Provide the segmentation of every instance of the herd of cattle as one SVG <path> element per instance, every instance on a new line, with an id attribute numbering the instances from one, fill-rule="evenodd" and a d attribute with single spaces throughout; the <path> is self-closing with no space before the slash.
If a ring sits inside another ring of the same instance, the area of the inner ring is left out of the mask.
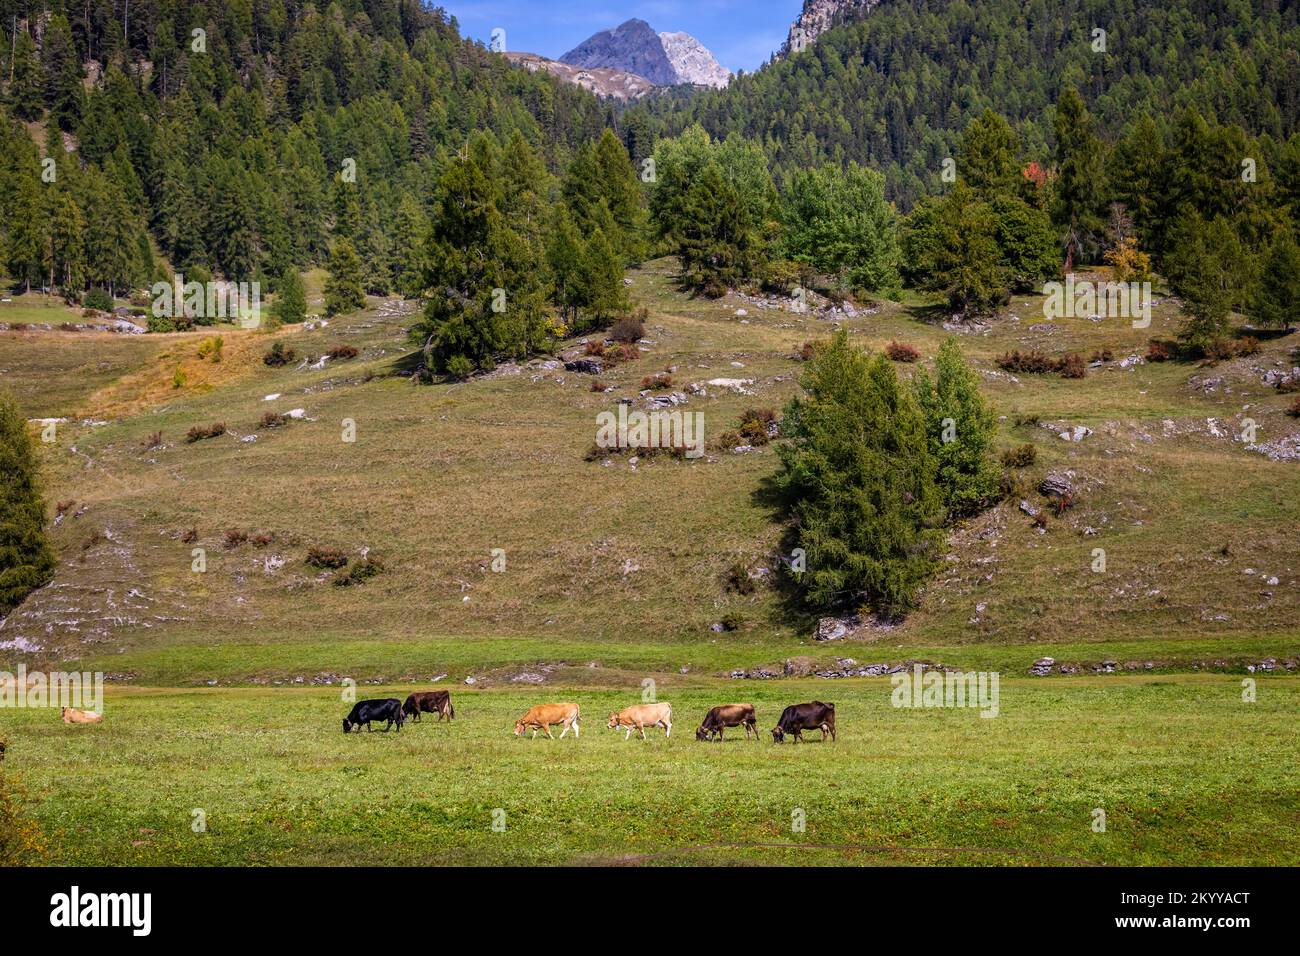
<path id="1" fill-rule="evenodd" d="M 394 698 L 358 701 L 343 722 L 344 734 L 363 726 L 370 732 L 372 723 L 384 722 L 386 731 L 395 726 L 399 731 L 407 719 L 420 720 L 423 713 L 437 714 L 439 720 L 455 718 L 448 690 L 411 693 L 404 702 Z M 796 742 L 802 742 L 802 731 L 821 730 L 823 742 L 828 735 L 833 742 L 836 738 L 834 704 L 815 701 L 787 706 L 771 732 L 775 742 L 782 743 L 788 735 Z M 516 737 L 531 729 L 533 739 L 541 732 L 553 740 L 552 727 L 561 726 L 560 740 L 572 730 L 576 739 L 580 734 L 580 707 L 573 703 L 552 703 L 531 707 L 515 722 L 514 733 Z M 747 739 L 760 740 L 754 705 L 745 703 L 720 705 L 709 710 L 696 732 L 696 739 L 701 741 L 722 740 L 725 728 L 743 727 Z M 634 705 L 609 714 L 608 729 L 624 729 L 626 741 L 635 729 L 646 740 L 645 728 L 661 727 L 670 738 L 672 726 L 672 705 L 667 702 Z"/>

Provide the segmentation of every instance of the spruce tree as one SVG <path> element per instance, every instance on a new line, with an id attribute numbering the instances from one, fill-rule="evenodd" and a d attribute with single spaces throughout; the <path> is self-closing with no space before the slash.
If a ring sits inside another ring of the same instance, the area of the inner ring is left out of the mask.
<path id="1" fill-rule="evenodd" d="M 582 251 L 578 272 L 581 301 L 599 323 L 610 318 L 616 313 L 627 310 L 628 298 L 623 282 L 623 268 L 618 255 L 603 231 L 597 230 L 586 243 Z"/>
<path id="2" fill-rule="evenodd" d="M 61 14 L 55 14 L 50 18 L 43 35 L 42 60 L 45 72 L 45 100 L 52 122 L 65 131 L 74 131 L 81 116 L 84 95 L 81 64 L 67 18 Z"/>
<path id="3" fill-rule="evenodd" d="M 855 609 L 865 602 L 891 618 L 916 606 L 918 590 L 936 566 L 940 537 L 937 527 L 941 512 L 925 419 L 910 390 L 899 383 L 892 364 L 882 355 L 870 357 L 851 344 L 843 329 L 807 363 L 801 380 L 806 396 L 794 399 L 786 408 L 783 430 L 791 439 L 777 448 L 783 466 L 776 483 L 795 526 L 799 546 L 805 550 L 806 568 L 796 583 L 808 608 L 818 611 Z"/>
<path id="4" fill-rule="evenodd" d="M 39 484 L 38 468 L 33 444 L 26 421 L 13 398 L 6 393 L 0 393 L 0 615 L 6 614 L 33 590 L 42 586 L 53 577 L 56 561 L 45 531 L 45 507 Z"/>
<path id="5" fill-rule="evenodd" d="M 271 314 L 276 325 L 301 323 L 305 321 L 307 305 L 305 287 L 298 269 L 291 265 L 284 272 L 277 283 L 276 298 L 271 310 Z"/>
<path id="6" fill-rule="evenodd" d="M 996 430 L 996 417 L 980 391 L 978 376 L 965 362 L 956 340 L 950 337 L 941 345 L 936 361 L 933 380 L 923 369 L 918 369 L 913 379 L 913 388 L 926 419 L 930 450 L 937 462 L 937 477 L 949 518 L 954 519 L 977 513 L 997 498 L 999 479 L 990 454 Z"/>
<path id="7" fill-rule="evenodd" d="M 1057 179 L 1055 185 L 1053 217 L 1060 233 L 1065 252 L 1066 272 L 1071 271 L 1075 262 L 1096 251 L 1098 238 L 1104 230 L 1104 157 L 1102 143 L 1094 132 L 1093 123 L 1082 98 L 1076 89 L 1067 86 L 1057 104 L 1055 122 Z"/>
<path id="8" fill-rule="evenodd" d="M 1278 233 L 1271 246 L 1256 287 L 1253 301 L 1255 322 L 1261 325 L 1287 327 L 1300 322 L 1300 247 L 1291 231 L 1283 230 Z"/>
<path id="9" fill-rule="evenodd" d="M 360 258 L 351 240 L 343 236 L 336 240 L 330 261 L 329 272 L 325 286 L 325 300 L 326 314 L 330 317 L 360 309 L 366 305 L 362 282 L 362 266 Z"/>
<path id="10" fill-rule="evenodd" d="M 1005 119 L 990 109 L 985 109 L 984 113 L 968 125 L 962 136 L 958 150 L 958 174 L 962 182 L 984 198 L 1016 193 L 1021 181 L 1018 138 Z"/>

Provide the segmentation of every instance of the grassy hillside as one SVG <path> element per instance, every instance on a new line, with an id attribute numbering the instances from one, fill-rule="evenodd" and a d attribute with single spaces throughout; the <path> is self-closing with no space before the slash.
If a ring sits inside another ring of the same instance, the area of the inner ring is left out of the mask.
<path id="1" fill-rule="evenodd" d="M 1033 443 L 1039 463 L 1024 472 L 1025 499 L 1044 507 L 1034 487 L 1046 471 L 1071 469 L 1081 491 L 1078 505 L 1039 532 L 1012 500 L 952 533 L 949 558 L 926 592 L 921 611 L 873 641 L 813 646 L 810 621 L 792 613 L 766 578 L 751 596 L 729 593 L 723 578 L 734 563 L 771 568 L 780 530 L 763 489 L 778 464 L 770 446 L 743 455 L 715 448 L 701 461 L 587 459 L 599 412 L 638 395 L 641 378 L 670 367 L 679 388 L 717 378 L 752 379 L 751 396 L 708 385 L 683 408 L 704 413 L 710 439 L 735 426 L 743 408 L 781 405 L 797 391 L 799 345 L 828 334 L 833 321 L 733 298 L 715 302 L 681 296 L 664 260 L 630 273 L 632 296 L 652 310 L 643 357 L 600 376 L 614 391 L 593 394 L 589 377 L 540 360 L 463 384 L 420 387 L 395 374 L 407 364 L 406 313 L 390 300 L 322 328 L 275 333 L 299 360 L 276 370 L 259 361 L 272 336 L 226 328 L 220 365 L 198 359 L 199 334 L 134 339 L 55 333 L 0 333 L 0 369 L 63 363 L 66 375 L 19 374 L 11 383 L 31 417 L 70 416 L 55 445 L 42 446 L 51 502 L 74 502 L 53 532 L 63 560 L 57 579 L 10 616 L 0 639 L 38 645 L 40 660 L 79 660 L 143 684 L 401 678 L 439 674 L 501 680 L 539 663 L 579 676 L 593 665 L 618 670 L 723 673 L 798 656 L 989 663 L 1020 672 L 1042 653 L 1085 664 L 1110 659 L 1163 669 L 1224 668 L 1300 652 L 1300 570 L 1295 563 L 1295 462 L 1272 462 L 1233 439 L 1251 418 L 1264 442 L 1298 430 L 1261 374 L 1287 360 L 1290 339 L 1268 341 L 1262 354 L 1209 368 L 1170 363 L 1118 366 L 1178 323 L 1176 305 L 1157 305 L 1152 328 L 1068 318 L 1044 326 L 1039 299 L 1018 299 L 989 327 L 960 335 L 1001 417 L 1003 445 Z M 885 303 L 875 313 L 840 319 L 865 346 L 911 341 L 929 362 L 946 333 L 926 309 Z M 1115 361 L 1079 380 L 1001 373 L 994 360 L 1009 347 L 1063 351 L 1112 350 Z M 331 587 L 333 576 L 304 562 L 313 545 L 380 557 L 386 571 L 357 587 Z M 343 341 L 360 355 L 314 371 L 302 365 Z M 114 375 L 85 372 L 88 348 L 112 357 Z M 1079 443 L 1063 441 L 1052 429 L 1078 423 L 1095 431 Z M 220 438 L 185 443 L 192 426 L 227 425 Z M 303 414 L 274 429 L 257 427 L 265 412 Z M 741 616 L 741 629 L 720 634 L 711 627 L 731 611 Z M 191 572 L 192 548 L 206 549 L 207 572 Z M 505 573 L 489 570 L 494 547 L 506 551 Z M 1108 553 L 1105 574 L 1090 569 L 1098 546 Z M 226 531 L 246 532 L 251 540 L 227 547 Z M 176 367 L 186 370 L 186 387 L 171 387 Z M 355 442 L 344 442 L 345 420 L 355 421 Z"/>

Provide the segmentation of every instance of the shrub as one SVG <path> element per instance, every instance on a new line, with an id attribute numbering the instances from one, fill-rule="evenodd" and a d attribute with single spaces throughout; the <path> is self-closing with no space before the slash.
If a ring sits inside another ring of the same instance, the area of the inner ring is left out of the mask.
<path id="1" fill-rule="evenodd" d="M 731 632 L 739 630 L 743 628 L 745 621 L 744 615 L 739 610 L 730 610 L 723 615 L 720 622 L 724 631 Z"/>
<path id="2" fill-rule="evenodd" d="M 1113 351 L 1108 348 L 1098 350 L 1094 351 L 1090 359 L 1090 363 L 1105 362 L 1107 363 L 1113 361 Z"/>
<path id="3" fill-rule="evenodd" d="M 82 299 L 82 306 L 87 309 L 91 309 L 102 312 L 111 312 L 114 307 L 114 300 L 107 290 L 99 287 L 95 287 L 86 292 Z"/>
<path id="4" fill-rule="evenodd" d="M 616 321 L 610 331 L 610 338 L 616 342 L 635 343 L 644 337 L 645 325 L 645 320 L 648 316 L 648 309 L 640 308 L 631 315 L 623 317 Z"/>
<path id="5" fill-rule="evenodd" d="M 724 576 L 724 580 L 728 591 L 742 595 L 751 595 L 756 589 L 755 581 L 750 577 L 747 566 L 742 562 L 735 562 L 727 570 Z"/>
<path id="6" fill-rule="evenodd" d="M 286 348 L 282 342 L 274 342 L 263 357 L 263 363 L 270 367 L 280 367 L 293 362 L 296 358 L 296 352 L 292 349 Z"/>
<path id="7" fill-rule="evenodd" d="M 584 343 L 584 352 L 587 356 L 598 357 L 603 357 L 605 350 L 605 346 L 603 342 L 590 340 Z"/>
<path id="8" fill-rule="evenodd" d="M 157 431 L 148 435 L 142 443 L 142 449 L 149 450 L 160 447 L 163 443 L 162 435 L 161 431 Z"/>
<path id="9" fill-rule="evenodd" d="M 250 538 L 253 545 L 258 548 L 263 548 L 269 546 L 274 539 L 271 533 L 260 532 Z"/>
<path id="10" fill-rule="evenodd" d="M 450 357 L 446 363 L 447 376 L 457 380 L 467 380 L 475 369 L 473 362 L 466 356 L 457 354 Z"/>
<path id="11" fill-rule="evenodd" d="M 331 348 L 327 355 L 331 360 L 344 361 L 356 358 L 359 353 L 357 348 L 349 344 L 343 343 L 339 343 Z"/>
<path id="12" fill-rule="evenodd" d="M 223 542 L 225 549 L 230 550 L 248 541 L 248 534 L 243 531 L 235 529 L 229 529 L 224 534 L 224 538 Z"/>
<path id="13" fill-rule="evenodd" d="M 640 358 L 641 352 L 636 346 L 625 343 L 616 343 L 606 347 L 599 353 L 611 367 L 622 363 L 635 360 Z"/>
<path id="14" fill-rule="evenodd" d="M 316 568 L 334 570 L 346 566 L 349 560 L 345 552 L 334 548 L 319 546 L 313 546 L 309 549 L 306 559 L 307 564 Z"/>
<path id="15" fill-rule="evenodd" d="M 674 382 L 672 375 L 666 372 L 661 372 L 643 379 L 641 385 L 643 389 L 656 390 L 663 390 L 672 389 Z"/>
<path id="16" fill-rule="evenodd" d="M 183 532 L 181 536 L 181 541 L 188 544 L 192 543 L 198 539 L 198 534 L 196 529 L 192 528 Z"/>
<path id="17" fill-rule="evenodd" d="M 1300 418 L 1300 398 L 1297 398 L 1286 412 L 1286 414 L 1292 417 Z"/>
<path id="18" fill-rule="evenodd" d="M 768 444 L 772 436 L 770 426 L 776 422 L 776 412 L 770 408 L 751 408 L 742 413 L 740 421 L 739 436 L 745 440 L 741 443 L 759 446 Z"/>
<path id="19" fill-rule="evenodd" d="M 46 506 L 41 489 L 40 471 L 33 438 L 28 430 L 26 419 L 15 401 L 0 391 L 0 617 L 19 604 L 29 592 L 47 583 L 54 575 L 56 559 L 45 532 Z"/>
<path id="20" fill-rule="evenodd" d="M 1019 415 L 1015 416 L 1014 421 L 1015 426 L 1020 427 L 1037 427 L 1040 423 L 1040 417 L 1037 415 Z"/>
<path id="21" fill-rule="evenodd" d="M 597 379 L 593 379 L 590 386 L 590 390 L 594 393 L 602 393 L 606 391 L 609 386 L 605 383 Z"/>
<path id="22" fill-rule="evenodd" d="M 1042 352 L 1035 350 L 1024 352 L 1014 350 L 1001 356 L 997 361 L 998 366 L 1009 372 L 1042 374 L 1057 371 L 1060 367 L 1059 362 Z"/>
<path id="23" fill-rule="evenodd" d="M 222 352 L 224 345 L 223 337 L 219 335 L 215 335 L 204 339 L 201 343 L 198 352 L 199 359 L 204 360 L 209 360 L 215 364 L 222 362 Z"/>
<path id="24" fill-rule="evenodd" d="M 1009 468 L 1024 468 L 1032 466 L 1036 461 L 1037 452 L 1034 445 L 1026 443 L 1011 449 L 1007 449 L 1002 452 L 1001 459 L 1003 465 Z"/>
<path id="25" fill-rule="evenodd" d="M 66 500 L 63 500 L 56 503 L 56 514 L 62 515 L 72 508 L 76 504 L 75 500 L 70 499 Z"/>
<path id="26" fill-rule="evenodd" d="M 810 341 L 806 341 L 797 351 L 797 356 L 800 361 L 809 361 L 813 356 L 815 349 L 814 343 Z"/>
<path id="27" fill-rule="evenodd" d="M 916 348 L 909 344 L 892 341 L 885 348 L 886 355 L 893 361 L 904 363 L 914 363 L 919 359 L 920 353 Z"/>
<path id="28" fill-rule="evenodd" d="M 1087 375 L 1086 364 L 1079 353 L 1069 353 L 1060 360 L 1060 373 L 1063 378 L 1072 379 L 1082 379 Z"/>
<path id="29" fill-rule="evenodd" d="M 175 371 L 172 378 L 172 385 L 173 389 L 180 389 L 184 387 L 187 381 L 187 376 L 183 368 L 178 366 Z"/>
<path id="30" fill-rule="evenodd" d="M 1300 392 L 1300 376 L 1294 377 L 1282 378 L 1277 381 L 1276 388 L 1279 393 L 1284 394 L 1288 394 Z"/>
<path id="31" fill-rule="evenodd" d="M 382 563 L 376 558 L 366 557 L 355 563 L 344 573 L 336 577 L 333 582 L 334 586 L 345 587 L 357 585 L 380 573 L 384 570 Z"/>
<path id="32" fill-rule="evenodd" d="M 188 443 L 194 443 L 198 441 L 214 438 L 226 433 L 226 427 L 225 423 L 215 423 L 208 426 L 195 426 L 187 433 L 185 441 Z"/>
<path id="33" fill-rule="evenodd" d="M 1174 359 L 1177 353 L 1175 344 L 1167 341 L 1153 339 L 1148 342 L 1148 350 L 1146 358 L 1148 362 L 1162 362 Z"/>
<path id="34" fill-rule="evenodd" d="M 272 411 L 267 411 L 263 416 L 257 427 L 262 429 L 278 427 L 286 422 L 286 416 Z"/>
<path id="35" fill-rule="evenodd" d="M 704 282 L 700 288 L 701 293 L 707 298 L 712 299 L 718 299 L 723 297 L 727 294 L 728 290 L 727 284 L 718 276 L 710 276 Z"/>

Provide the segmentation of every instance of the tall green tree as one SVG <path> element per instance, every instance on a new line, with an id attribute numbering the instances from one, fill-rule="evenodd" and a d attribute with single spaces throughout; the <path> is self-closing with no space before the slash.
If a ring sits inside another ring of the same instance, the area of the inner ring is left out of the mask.
<path id="1" fill-rule="evenodd" d="M 1270 248 L 1253 296 L 1254 320 L 1261 325 L 1285 327 L 1300 323 L 1300 248 L 1293 233 L 1288 230 L 1280 230 Z"/>
<path id="2" fill-rule="evenodd" d="M 937 477 L 949 519 L 973 515 L 995 501 L 999 492 L 999 476 L 990 454 L 996 431 L 996 417 L 981 393 L 979 377 L 965 361 L 956 340 L 950 337 L 941 346 L 936 360 L 934 378 L 919 368 L 912 381 L 918 403 L 925 415 L 930 450 L 937 463 Z"/>
<path id="3" fill-rule="evenodd" d="M 305 285 L 297 268 L 291 265 L 282 274 L 277 284 L 275 301 L 270 311 L 275 325 L 292 324 L 305 322 L 307 305 Z"/>
<path id="4" fill-rule="evenodd" d="M 326 314 L 330 316 L 351 312 L 362 308 L 365 304 L 365 294 L 363 288 L 362 263 L 354 245 L 348 237 L 340 237 L 335 241 L 324 291 Z"/>
<path id="5" fill-rule="evenodd" d="M 791 439 L 777 448 L 783 468 L 776 481 L 807 559 L 797 584 L 805 604 L 815 611 L 854 609 L 867 603 L 886 616 L 897 616 L 917 606 L 917 591 L 937 566 L 941 509 L 925 419 L 910 390 L 899 383 L 892 364 L 882 355 L 870 357 L 851 344 L 843 329 L 805 365 L 802 382 L 805 393 L 786 407 L 783 430 Z"/>
<path id="6" fill-rule="evenodd" d="M 56 561 L 45 531 L 45 507 L 40 488 L 38 468 L 32 440 L 25 420 L 12 396 L 0 392 L 0 615 L 5 614 L 20 603 L 31 591 L 44 585 L 53 577 Z"/>
<path id="7" fill-rule="evenodd" d="M 1104 149 L 1082 98 L 1076 89 L 1067 86 L 1057 103 L 1054 123 L 1056 142 L 1055 158 L 1057 174 L 1054 190 L 1053 219 L 1059 230 L 1065 253 L 1066 271 L 1071 271 L 1076 260 L 1096 253 L 1105 222 L 1104 183 Z"/>
<path id="8" fill-rule="evenodd" d="M 81 116 L 84 97 L 81 63 L 67 18 L 57 13 L 50 18 L 43 35 L 42 61 L 45 73 L 45 100 L 52 121 L 65 132 L 74 130 Z"/>

